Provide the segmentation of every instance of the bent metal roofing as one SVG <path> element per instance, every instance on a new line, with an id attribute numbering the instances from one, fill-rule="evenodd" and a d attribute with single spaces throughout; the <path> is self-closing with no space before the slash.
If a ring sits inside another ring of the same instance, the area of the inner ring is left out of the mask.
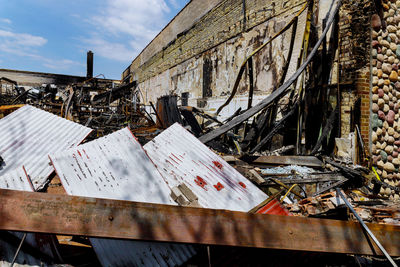
<path id="1" fill-rule="evenodd" d="M 128 127 L 106 136 L 65 151 L 60 152 L 49 156 L 56 171 L 67 193 L 72 195 L 133 201 L 163 204 L 176 205 L 170 197 L 170 190 L 157 170 L 150 160 L 141 146 L 134 137 Z M 90 238 L 92 244 L 100 261 L 103 266 L 176 266 L 181 264 L 188 260 L 195 252 L 192 246 L 180 244 L 161 243 L 94 238 Z"/>
<path id="2" fill-rule="evenodd" d="M 0 156 L 4 159 L 4 163 L 0 167 L 0 181 L 5 180 L 4 175 L 9 175 L 13 172 L 22 173 L 29 177 L 35 190 L 41 189 L 45 186 L 48 177 L 54 169 L 49 165 L 48 153 L 60 151 L 76 146 L 83 141 L 92 130 L 89 128 L 29 105 L 25 105 L 0 120 Z"/>
<path id="3" fill-rule="evenodd" d="M 224 209 L 247 212 L 269 197 L 221 158 L 179 124 L 176 123 L 167 129 L 146 144 L 144 148 L 150 158 L 165 179 L 169 187 L 172 188 L 183 183 L 198 197 L 198 202 L 203 208 Z"/>

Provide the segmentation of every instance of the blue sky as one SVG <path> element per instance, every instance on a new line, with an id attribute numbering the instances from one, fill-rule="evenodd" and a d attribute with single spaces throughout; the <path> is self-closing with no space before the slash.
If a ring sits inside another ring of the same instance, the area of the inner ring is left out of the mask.
<path id="1" fill-rule="evenodd" d="M 187 4 L 190 0 L 0 0 L 0 68 L 86 76 L 86 52 L 91 49 L 94 53 L 94 74 L 104 74 L 106 78 L 120 79 L 121 74 L 130 63 L 140 52 L 180 10 Z"/>

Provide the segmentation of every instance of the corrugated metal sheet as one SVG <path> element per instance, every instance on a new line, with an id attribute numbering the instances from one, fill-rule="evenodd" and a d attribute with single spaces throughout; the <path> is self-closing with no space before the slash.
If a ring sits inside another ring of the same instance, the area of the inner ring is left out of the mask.
<path id="1" fill-rule="evenodd" d="M 149 159 L 141 146 L 127 127 L 109 135 L 57 154 L 49 156 L 68 194 L 80 196 L 94 197 L 154 203 L 176 205 L 170 197 L 170 190 L 155 167 Z M 91 242 L 102 265 L 107 266 L 174 266 L 182 264 L 194 254 L 193 246 L 162 243 L 116 240 L 91 238 Z"/>
<path id="2" fill-rule="evenodd" d="M 33 191 L 33 187 L 30 183 L 23 169 L 24 168 L 17 168 L 17 169 L 9 171 L 7 173 L 0 177 L 0 188 L 5 189 L 15 190 L 26 191 Z"/>
<path id="3" fill-rule="evenodd" d="M 170 188 L 177 186 L 182 183 L 186 184 L 189 188 L 198 198 L 198 202 L 202 207 L 216 209 L 224 209 L 247 212 L 248 211 L 269 197 L 238 172 L 231 166 L 202 143 L 194 136 L 187 131 L 180 125 L 176 123 L 164 131 L 144 146 L 147 153 L 165 179 Z"/>
<path id="4" fill-rule="evenodd" d="M 278 215 L 291 216 L 291 213 L 283 206 L 280 203 L 277 199 L 274 199 L 268 203 L 264 206 L 257 210 L 256 213 L 263 214 Z"/>
<path id="5" fill-rule="evenodd" d="M 5 179 L 3 176 L 16 169 L 19 174 L 23 167 L 31 179 L 35 189 L 39 189 L 44 186 L 53 169 L 49 164 L 48 153 L 60 151 L 78 145 L 92 130 L 79 124 L 75 123 L 34 107 L 27 105 L 22 107 L 0 120 L 0 154 L 5 162 L 0 169 L 0 180 Z"/>

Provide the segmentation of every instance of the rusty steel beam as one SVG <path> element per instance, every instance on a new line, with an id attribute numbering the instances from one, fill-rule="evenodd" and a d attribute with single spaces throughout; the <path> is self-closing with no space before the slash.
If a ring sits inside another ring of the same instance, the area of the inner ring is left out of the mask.
<path id="1" fill-rule="evenodd" d="M 0 230 L 35 232 L 57 234 L 142 240 L 205 244 L 307 251 L 376 255 L 381 255 L 380 250 L 374 246 L 358 223 L 334 220 L 259 214 L 174 206 L 69 196 L 6 190 L 0 190 Z M 391 225 L 369 224 L 367 225 L 391 256 L 400 256 L 400 227 Z"/>

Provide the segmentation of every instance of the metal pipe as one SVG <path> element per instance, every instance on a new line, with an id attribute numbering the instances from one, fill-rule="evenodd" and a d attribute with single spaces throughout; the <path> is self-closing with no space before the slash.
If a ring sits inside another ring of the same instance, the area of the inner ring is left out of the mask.
<path id="1" fill-rule="evenodd" d="M 342 193 L 340 189 L 337 189 L 337 192 L 344 201 L 346 205 L 354 215 L 357 219 L 364 229 L 372 239 L 382 252 L 392 265 L 392 266 L 397 267 L 397 265 L 388 253 L 375 236 L 366 225 L 363 221 L 362 219 L 357 213 L 347 199 Z"/>
<path id="2" fill-rule="evenodd" d="M 27 236 L 27 232 L 26 234 L 25 232 L 22 238 L 15 254 L 12 261 L 10 266 L 13 267 L 18 256 L 22 246 Z"/>
<path id="3" fill-rule="evenodd" d="M 93 77 L 93 53 L 92 51 L 88 51 L 87 54 L 87 77 L 88 79 Z"/>

